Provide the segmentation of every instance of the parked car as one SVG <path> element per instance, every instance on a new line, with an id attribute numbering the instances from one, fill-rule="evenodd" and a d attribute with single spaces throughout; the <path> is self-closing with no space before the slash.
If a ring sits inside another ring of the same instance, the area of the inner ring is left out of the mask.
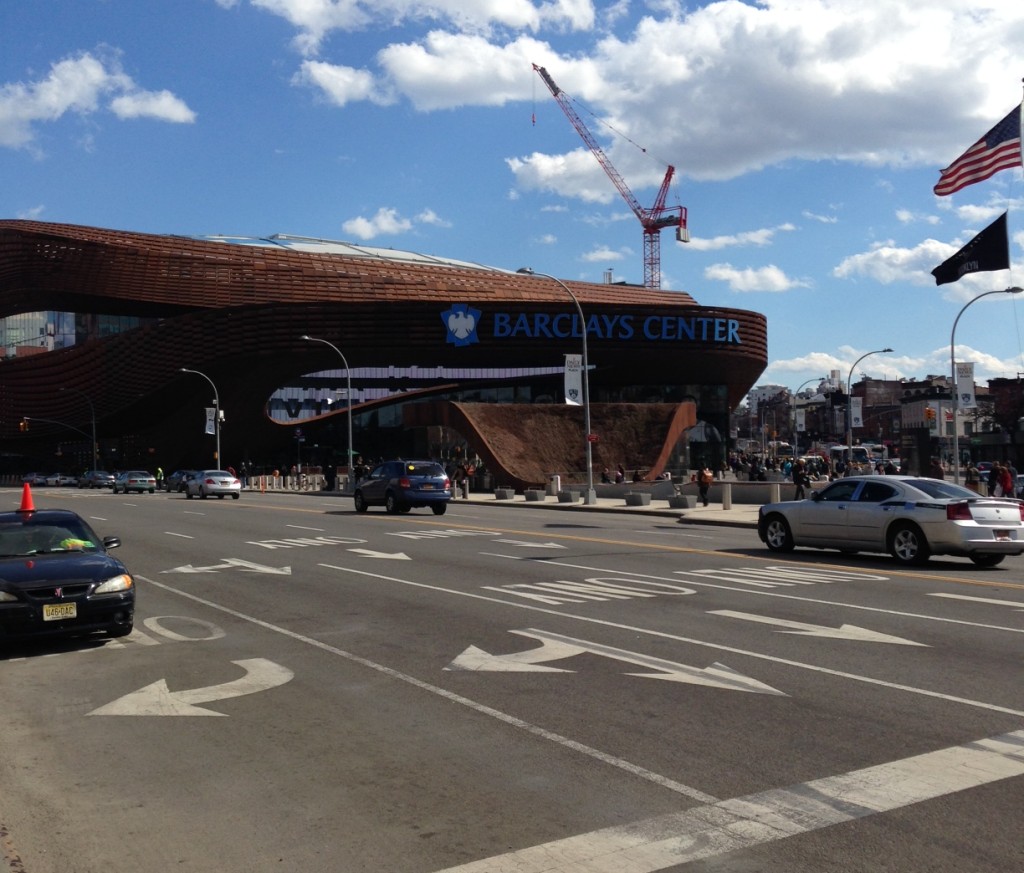
<path id="1" fill-rule="evenodd" d="M 49 486 L 69 486 L 77 483 L 77 479 L 67 474 L 61 473 L 52 473 L 47 476 L 44 483 Z"/>
<path id="2" fill-rule="evenodd" d="M 194 475 L 197 471 L 189 469 L 180 469 L 174 471 L 164 479 L 164 488 L 169 492 L 185 493 L 186 489 L 186 483 L 187 479 Z"/>
<path id="3" fill-rule="evenodd" d="M 354 494 L 356 512 L 365 512 L 371 506 L 384 506 L 388 513 L 408 512 L 411 508 L 430 507 L 435 515 L 443 515 L 452 496 L 450 480 L 441 464 L 432 461 L 410 460 L 387 461 L 373 469 L 366 478 L 359 481 Z"/>
<path id="4" fill-rule="evenodd" d="M 111 488 L 115 478 L 113 474 L 107 471 L 101 470 L 87 470 L 79 477 L 77 483 L 79 488 Z"/>
<path id="5" fill-rule="evenodd" d="M 239 479 L 226 470 L 203 470 L 197 472 L 186 480 L 186 496 L 190 499 L 197 496 L 203 499 L 213 496 L 223 499 L 226 495 L 238 500 L 241 490 L 241 483 Z"/>
<path id="6" fill-rule="evenodd" d="M 36 510 L 31 507 L 31 496 L 26 494 L 20 510 L 0 513 L 0 644 L 9 639 L 77 635 L 103 632 L 113 637 L 125 636 L 132 631 L 136 582 L 126 566 L 108 553 L 120 545 L 120 539 L 113 536 L 99 537 L 84 519 L 69 510 Z"/>
<path id="7" fill-rule="evenodd" d="M 30 485 L 31 486 L 45 486 L 47 483 L 47 476 L 44 474 L 36 472 L 32 472 L 25 474 L 22 478 L 22 482 Z"/>
<path id="8" fill-rule="evenodd" d="M 1006 555 L 1024 554 L 1024 503 L 1016 499 L 983 497 L 972 490 L 949 481 L 911 476 L 856 476 L 837 480 L 807 499 L 766 504 L 758 510 L 758 535 L 771 551 L 790 551 L 796 546 L 836 549 L 844 553 L 887 552 L 903 564 L 923 563 L 932 554 L 967 556 L 978 566 L 990 567 L 999 564 Z"/>
<path id="9" fill-rule="evenodd" d="M 125 494 L 132 492 L 144 492 L 155 493 L 156 487 L 155 477 L 147 471 L 134 470 L 120 472 L 115 478 L 112 487 L 113 494 L 121 492 Z"/>

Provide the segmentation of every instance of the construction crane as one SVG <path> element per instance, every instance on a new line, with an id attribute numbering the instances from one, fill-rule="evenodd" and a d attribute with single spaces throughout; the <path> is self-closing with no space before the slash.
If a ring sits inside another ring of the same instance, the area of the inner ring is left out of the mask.
<path id="1" fill-rule="evenodd" d="M 559 87 L 544 67 L 533 64 L 533 68 L 539 75 L 572 124 L 623 198 L 641 223 L 643 233 L 644 263 L 644 287 L 656 289 L 661 287 L 660 251 L 660 233 L 663 228 L 676 227 L 676 239 L 680 242 L 689 242 L 689 234 L 687 226 L 687 212 L 684 206 L 665 206 L 669 187 L 675 171 L 674 166 L 668 166 L 653 206 L 647 209 L 642 206 L 575 110 L 570 99 Z"/>

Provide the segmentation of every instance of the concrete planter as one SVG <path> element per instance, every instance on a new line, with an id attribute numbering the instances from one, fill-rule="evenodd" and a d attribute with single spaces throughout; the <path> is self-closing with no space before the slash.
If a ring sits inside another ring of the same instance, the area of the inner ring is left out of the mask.
<path id="1" fill-rule="evenodd" d="M 496 500 L 510 500 L 514 499 L 515 493 L 514 489 L 510 488 L 496 488 L 494 492 Z"/>
<path id="2" fill-rule="evenodd" d="M 625 496 L 625 501 L 627 506 L 645 506 L 650 505 L 651 499 L 651 494 L 646 492 L 641 492 L 637 493 L 627 493 Z"/>
<path id="3" fill-rule="evenodd" d="M 529 489 L 523 492 L 527 502 L 543 502 L 547 496 L 544 490 L 534 489 Z"/>
<path id="4" fill-rule="evenodd" d="M 669 507 L 672 508 L 682 509 L 687 508 L 695 508 L 697 504 L 697 498 L 691 495 L 676 495 L 668 499 Z"/>
<path id="5" fill-rule="evenodd" d="M 581 497 L 581 492 L 577 490 L 563 490 L 558 492 L 557 498 L 559 503 L 576 503 L 580 501 Z"/>

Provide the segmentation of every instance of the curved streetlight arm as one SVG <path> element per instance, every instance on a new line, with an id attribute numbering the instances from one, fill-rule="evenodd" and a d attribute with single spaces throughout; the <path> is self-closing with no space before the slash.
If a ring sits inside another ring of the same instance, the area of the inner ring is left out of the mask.
<path id="1" fill-rule="evenodd" d="M 847 444 L 848 456 L 847 463 L 852 463 L 853 458 L 852 413 L 852 376 L 858 364 L 866 358 L 872 355 L 884 353 L 891 353 L 894 349 L 886 348 L 867 352 L 855 361 L 850 370 L 847 381 L 847 407 L 846 411 L 847 431 Z"/>
<path id="2" fill-rule="evenodd" d="M 597 501 L 593 478 L 589 377 L 589 368 L 587 338 L 587 327 L 584 313 L 577 297 L 565 283 L 550 274 L 540 272 L 528 267 L 522 267 L 515 272 L 522 274 L 542 277 L 552 280 L 562 288 L 571 298 L 579 316 L 582 340 L 582 381 L 584 414 L 585 448 L 587 471 L 587 491 L 582 502 L 587 505 L 595 505 Z"/>
<path id="3" fill-rule="evenodd" d="M 215 384 L 211 378 L 204 373 L 197 370 L 181 367 L 180 372 L 198 375 L 205 379 L 210 385 L 214 391 L 215 419 L 215 428 L 216 460 L 218 467 L 222 466 L 220 437 L 221 415 L 221 409 L 219 399 L 219 394 Z"/>
<path id="4" fill-rule="evenodd" d="M 958 430 L 959 425 L 958 414 L 959 394 L 958 390 L 955 357 L 955 334 L 957 325 L 961 317 L 969 306 L 984 297 L 995 294 L 1016 294 L 1022 292 L 1024 288 L 1015 286 L 1005 289 L 1001 289 L 984 292 L 966 303 L 960 310 L 952 325 L 950 344 L 952 413 L 953 421 L 953 451 L 954 481 L 959 485 L 960 477 L 959 437 Z"/>
<path id="5" fill-rule="evenodd" d="M 347 439 L 347 465 L 349 481 L 353 482 L 353 449 L 352 426 L 352 398 L 350 369 L 345 356 L 337 346 L 328 340 L 303 334 L 300 340 L 321 343 L 331 348 L 340 358 L 345 368 L 346 373 Z"/>

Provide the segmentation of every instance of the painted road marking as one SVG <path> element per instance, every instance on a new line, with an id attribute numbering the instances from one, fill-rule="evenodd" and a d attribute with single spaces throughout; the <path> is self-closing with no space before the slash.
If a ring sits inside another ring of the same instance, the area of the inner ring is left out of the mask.
<path id="1" fill-rule="evenodd" d="M 222 684 L 174 692 L 169 690 L 166 680 L 162 679 L 92 711 L 87 715 L 144 716 L 222 716 L 226 714 L 202 708 L 196 704 L 237 697 L 271 689 L 290 681 L 294 676 L 292 671 L 269 660 L 256 658 L 231 662 L 244 669 L 245 675 L 238 679 Z"/>
<path id="2" fill-rule="evenodd" d="M 567 547 L 561 544 L 553 542 L 537 542 L 507 539 L 497 539 L 495 542 L 527 548 L 560 549 L 566 549 Z"/>
<path id="3" fill-rule="evenodd" d="M 404 552 L 395 553 L 390 553 L 380 552 L 368 549 L 360 548 L 347 549 L 349 551 L 366 557 L 384 559 L 412 560 Z"/>
<path id="4" fill-rule="evenodd" d="M 1024 611 L 1024 603 L 1020 602 L 991 598 L 974 597 L 970 596 L 947 593 L 929 593 L 928 596 L 960 600 L 966 601 L 1004 606 L 1016 609 L 1018 611 Z"/>
<path id="5" fill-rule="evenodd" d="M 749 848 L 893 810 L 1024 774 L 1024 731 L 1017 731 L 781 789 L 776 789 L 546 843 L 446 869 L 437 873 L 576 873 L 585 870 L 648 873 Z"/>
<path id="6" fill-rule="evenodd" d="M 160 573 L 198 574 L 203 573 L 216 573 L 222 570 L 231 569 L 238 569 L 249 572 L 277 575 L 291 575 L 291 566 L 279 567 L 272 567 L 258 564 L 242 559 L 224 558 L 220 564 L 201 566 L 197 567 L 191 564 L 165 570 Z"/>
<path id="7" fill-rule="evenodd" d="M 540 640 L 542 646 L 525 652 L 508 655 L 492 655 L 475 646 L 470 647 L 448 665 L 445 670 L 524 672 L 529 671 L 551 671 L 555 668 L 537 666 L 547 661 L 561 660 L 588 653 L 641 666 L 656 671 L 652 673 L 630 673 L 626 675 L 714 687 L 721 689 L 788 696 L 772 687 L 741 674 L 725 665 L 718 663 L 706 668 L 695 667 L 605 645 L 536 629 L 509 631 L 515 634 Z"/>
<path id="8" fill-rule="evenodd" d="M 830 638 L 903 645 L 929 647 L 924 644 L 846 624 L 837 628 L 817 625 L 728 610 L 713 610 L 710 614 L 776 626 L 780 628 L 779 633 L 785 633 Z"/>

